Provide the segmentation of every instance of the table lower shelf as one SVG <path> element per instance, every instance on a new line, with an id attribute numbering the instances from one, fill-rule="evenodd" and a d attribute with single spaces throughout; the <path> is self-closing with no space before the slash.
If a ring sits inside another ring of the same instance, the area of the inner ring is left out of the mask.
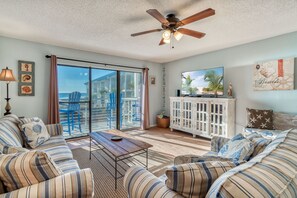
<path id="1" fill-rule="evenodd" d="M 98 143 L 96 141 L 92 140 L 92 144 L 90 144 L 90 159 L 91 161 L 93 155 L 96 159 L 110 174 L 115 180 L 115 189 L 117 189 L 117 180 L 123 177 L 125 173 L 128 168 L 134 165 L 139 165 L 145 167 L 147 170 L 148 166 L 148 149 L 145 149 L 132 153 L 123 156 L 117 157 L 113 156 L 110 152 Z M 140 157 L 145 159 L 145 162 L 139 161 L 141 160 L 136 157 Z"/>

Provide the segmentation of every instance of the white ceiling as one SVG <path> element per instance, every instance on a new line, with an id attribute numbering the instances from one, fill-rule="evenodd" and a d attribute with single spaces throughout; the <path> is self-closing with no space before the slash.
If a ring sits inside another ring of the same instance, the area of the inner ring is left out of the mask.
<path id="1" fill-rule="evenodd" d="M 52 0 L 48 1 L 34 0 L 0 0 L 0 35 L 32 41 L 77 49 L 144 60 L 163 63 L 194 55 L 263 39 L 287 33 L 297 31 L 297 0 L 161 0 L 88 0 L 84 1 L 78 0 Z M 160 28 L 160 23 L 155 19 L 146 13 L 146 9 L 156 8 L 164 15 L 171 13 L 176 13 L 178 18 L 182 19 L 207 8 L 212 8 L 216 10 L 216 15 L 191 24 L 184 27 L 207 33 L 203 39 L 196 39 L 185 35 L 179 42 L 175 42 L 175 49 L 170 49 L 169 45 L 158 46 L 162 33 L 158 32 L 136 37 L 130 37 L 131 33 Z"/>

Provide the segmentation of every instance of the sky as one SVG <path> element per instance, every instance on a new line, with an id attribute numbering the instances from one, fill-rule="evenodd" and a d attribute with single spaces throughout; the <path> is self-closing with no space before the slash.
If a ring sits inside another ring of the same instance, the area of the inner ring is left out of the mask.
<path id="1" fill-rule="evenodd" d="M 189 75 L 190 75 L 191 79 L 195 79 L 192 82 L 191 87 L 206 87 L 208 86 L 208 82 L 204 81 L 204 77 L 205 73 L 211 70 L 213 70 L 219 75 L 223 75 L 224 68 L 223 67 L 219 67 L 217 68 L 209 69 L 193 71 L 187 72 L 183 72 L 182 75 L 186 77 Z M 184 82 L 184 79 L 183 80 Z"/>
<path id="2" fill-rule="evenodd" d="M 85 83 L 89 81 L 89 68 L 74 67 L 64 66 L 60 66 L 59 64 L 58 69 L 58 85 L 59 93 L 70 93 L 74 91 L 78 91 L 82 93 L 86 93 L 87 91 Z M 115 74 L 115 71 L 96 69 L 92 69 L 92 80 L 111 73 L 114 72 Z"/>

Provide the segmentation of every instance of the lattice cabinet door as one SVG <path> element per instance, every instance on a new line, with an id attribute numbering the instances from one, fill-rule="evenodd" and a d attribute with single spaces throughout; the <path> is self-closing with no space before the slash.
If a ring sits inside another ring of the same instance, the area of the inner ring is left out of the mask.
<path id="1" fill-rule="evenodd" d="M 188 130 L 186 129 L 191 130 L 192 128 L 192 121 L 193 117 L 192 114 L 192 104 L 193 104 L 191 100 L 184 100 L 182 103 L 182 128 Z"/>
<path id="2" fill-rule="evenodd" d="M 193 113 L 195 118 L 194 121 L 194 131 L 196 131 L 203 134 L 204 135 L 209 135 L 209 106 L 208 101 L 195 101 L 195 103 L 193 109 Z"/>
<path id="3" fill-rule="evenodd" d="M 226 120 L 225 122 L 226 116 L 226 103 L 214 102 L 210 102 L 210 110 L 209 108 L 210 116 L 210 131 L 209 129 L 210 134 L 208 135 L 214 136 L 214 135 L 227 137 L 226 126 Z"/>
<path id="4" fill-rule="evenodd" d="M 170 103 L 170 127 L 173 128 L 181 128 L 181 109 L 182 105 L 180 104 L 182 104 L 181 100 L 171 100 Z"/>

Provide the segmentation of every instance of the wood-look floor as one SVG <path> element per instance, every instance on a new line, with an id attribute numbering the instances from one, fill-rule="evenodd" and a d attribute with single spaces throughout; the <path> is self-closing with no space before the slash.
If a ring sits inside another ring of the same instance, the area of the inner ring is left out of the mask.
<path id="1" fill-rule="evenodd" d="M 180 155 L 191 154 L 201 155 L 205 153 L 210 150 L 210 140 L 203 138 L 198 137 L 194 138 L 191 134 L 185 132 L 175 131 L 172 132 L 168 129 L 154 127 L 148 130 L 136 130 L 126 131 L 125 133 L 129 134 L 138 139 L 153 145 L 153 147 L 149 149 L 154 151 L 175 157 Z M 80 138 L 82 139 L 69 140 L 68 143 L 71 149 L 79 148 L 83 146 L 89 146 L 89 138 Z"/>

